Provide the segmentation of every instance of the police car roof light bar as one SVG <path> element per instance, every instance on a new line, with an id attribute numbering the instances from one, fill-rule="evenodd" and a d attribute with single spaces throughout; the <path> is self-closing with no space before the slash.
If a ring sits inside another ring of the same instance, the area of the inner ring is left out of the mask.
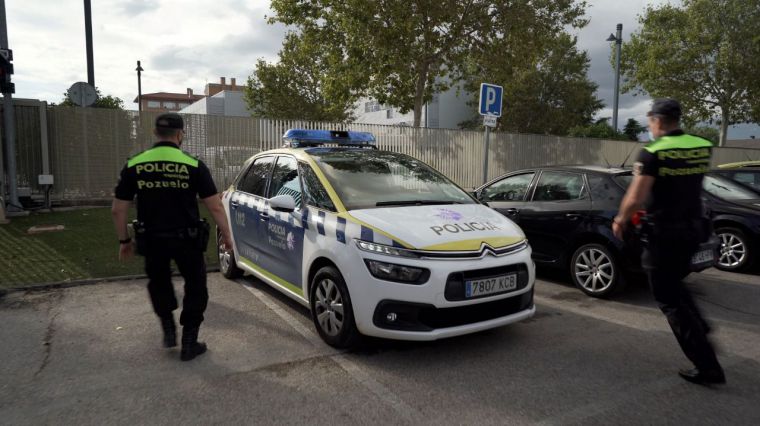
<path id="1" fill-rule="evenodd" d="M 348 146 L 376 148 L 376 139 L 371 133 L 367 132 L 342 131 L 332 130 L 320 130 L 288 129 L 283 136 L 287 146 L 295 148 L 302 147 L 310 147 L 328 144 L 336 144 L 340 146 Z"/>

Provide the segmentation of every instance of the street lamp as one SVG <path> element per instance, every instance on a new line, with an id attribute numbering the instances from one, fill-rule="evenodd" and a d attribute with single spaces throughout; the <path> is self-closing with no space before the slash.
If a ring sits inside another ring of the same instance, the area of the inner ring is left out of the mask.
<path id="1" fill-rule="evenodd" d="M 617 133 L 618 129 L 618 116 L 619 94 L 620 61 L 622 38 L 622 24 L 617 24 L 616 31 L 616 35 L 611 34 L 605 41 L 616 43 L 616 56 L 615 79 L 614 105 L 613 114 L 613 128 Z"/>
<path id="2" fill-rule="evenodd" d="M 141 95 L 141 72 L 145 70 L 141 67 L 141 63 L 138 59 L 137 64 L 137 68 L 134 70 L 137 72 L 138 86 L 138 98 L 137 96 L 138 104 L 138 111 L 140 114 L 142 110 Z"/>

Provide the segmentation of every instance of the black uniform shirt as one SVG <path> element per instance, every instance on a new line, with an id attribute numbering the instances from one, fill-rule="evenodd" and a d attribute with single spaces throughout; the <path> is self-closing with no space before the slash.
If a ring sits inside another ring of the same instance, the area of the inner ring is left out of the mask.
<path id="1" fill-rule="evenodd" d="M 704 173 L 709 171 L 712 143 L 705 139 L 686 134 L 681 130 L 674 130 L 648 144 L 642 149 L 634 168 L 634 173 L 655 178 L 649 205 L 646 210 L 657 219 L 669 221 L 680 221 L 684 219 L 695 219 L 702 216 L 702 207 L 701 192 Z"/>
<path id="2" fill-rule="evenodd" d="M 115 189 L 115 198 L 122 200 L 131 201 L 136 197 L 137 217 L 148 229 L 165 230 L 195 226 L 200 218 L 196 197 L 205 198 L 218 193 L 209 170 L 203 162 L 182 151 L 172 142 L 158 142 L 151 148 L 129 159 L 121 172 L 120 179 Z"/>

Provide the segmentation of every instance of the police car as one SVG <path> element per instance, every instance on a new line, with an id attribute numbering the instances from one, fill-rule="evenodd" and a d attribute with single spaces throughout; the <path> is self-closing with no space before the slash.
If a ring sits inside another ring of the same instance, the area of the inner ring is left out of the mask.
<path id="1" fill-rule="evenodd" d="M 285 148 L 259 153 L 248 160 L 232 185 L 222 195 L 235 243 L 232 250 L 219 249 L 221 270 L 228 279 L 251 274 L 309 308 L 316 328 L 323 341 L 335 347 L 349 347 L 362 335 L 407 340 L 433 340 L 475 332 L 523 320 L 534 315 L 533 293 L 535 276 L 530 247 L 521 229 L 508 219 L 474 200 L 468 193 L 422 162 L 404 154 L 378 150 L 372 134 L 359 132 L 302 130 L 289 130 L 284 134 Z"/>

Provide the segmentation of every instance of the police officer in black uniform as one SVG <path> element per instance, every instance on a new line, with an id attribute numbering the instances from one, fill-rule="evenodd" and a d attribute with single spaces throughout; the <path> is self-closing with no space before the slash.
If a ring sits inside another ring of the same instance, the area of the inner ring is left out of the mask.
<path id="1" fill-rule="evenodd" d="M 696 368 L 679 371 L 680 376 L 688 381 L 705 385 L 725 383 L 725 375 L 707 335 L 710 329 L 682 281 L 690 273 L 691 259 L 699 245 L 709 237 L 710 230 L 709 221 L 704 215 L 701 194 L 704 173 L 709 170 L 712 143 L 704 139 L 686 134 L 678 127 L 682 108 L 674 99 L 657 99 L 648 115 L 648 124 L 654 140 L 644 147 L 634 167 L 634 178 L 621 204 L 619 214 L 614 218 L 613 231 L 620 240 L 631 217 L 649 199 L 645 224 L 641 237 L 644 248 L 642 263 L 647 272 L 652 292 L 684 353 L 694 364 Z"/>
<path id="2" fill-rule="evenodd" d="M 136 198 L 138 219 L 134 223 L 137 252 L 145 257 L 145 269 L 149 278 L 148 289 L 153 308 L 161 321 L 165 347 L 176 347 L 176 327 L 172 313 L 178 307 L 171 278 L 171 259 L 175 262 L 185 281 L 185 293 L 180 321 L 183 327 L 181 357 L 184 362 L 206 352 L 206 345 L 197 340 L 208 298 L 204 252 L 208 237 L 208 225 L 199 217 L 198 196 L 209 210 L 222 234 L 224 244 L 231 248 L 229 227 L 220 198 L 209 171 L 204 163 L 180 150 L 185 133 L 182 117 L 174 112 L 157 116 L 154 133 L 159 141 L 151 148 L 129 159 L 121 172 L 112 206 L 113 218 L 120 245 L 119 256 L 121 260 L 131 257 L 135 246 L 128 234 L 127 219 L 130 202 Z"/>

